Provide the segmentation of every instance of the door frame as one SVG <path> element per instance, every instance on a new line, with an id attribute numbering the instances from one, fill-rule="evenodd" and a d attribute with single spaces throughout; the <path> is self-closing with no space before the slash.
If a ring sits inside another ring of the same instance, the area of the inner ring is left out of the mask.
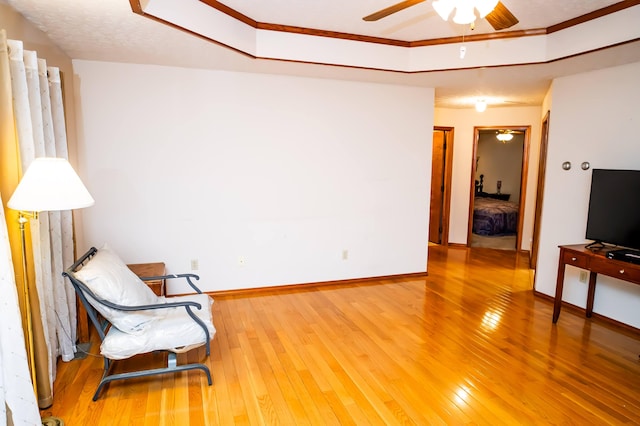
<path id="1" fill-rule="evenodd" d="M 531 126 L 474 126 L 474 137 L 471 172 L 468 224 L 467 243 L 467 247 L 471 247 L 471 243 L 473 223 L 473 217 L 475 190 L 476 162 L 477 153 L 480 131 L 493 130 L 511 130 L 524 132 L 522 160 L 520 184 L 520 194 L 518 212 L 518 219 L 515 251 L 521 251 L 525 206 L 527 181 L 529 158 L 529 153 Z"/>
<path id="2" fill-rule="evenodd" d="M 442 209 L 441 216 L 442 232 L 440 245 L 444 246 L 448 246 L 449 236 L 450 215 L 451 193 L 452 172 L 453 164 L 454 127 L 440 126 L 434 126 L 433 131 L 444 131 L 444 141 L 446 145 L 444 163 L 443 184 L 444 188 L 442 196 L 443 198 Z"/>
<path id="3" fill-rule="evenodd" d="M 530 259 L 530 268 L 535 270 L 537 266 L 538 253 L 539 247 L 540 226 L 541 214 L 543 203 L 544 185 L 546 170 L 546 166 L 548 143 L 550 116 L 550 111 L 547 111 L 542 121 L 541 132 L 541 138 L 539 152 L 537 184 L 534 219 L 533 222 L 532 243 Z M 534 282 L 534 290 L 535 288 L 535 280 Z"/>

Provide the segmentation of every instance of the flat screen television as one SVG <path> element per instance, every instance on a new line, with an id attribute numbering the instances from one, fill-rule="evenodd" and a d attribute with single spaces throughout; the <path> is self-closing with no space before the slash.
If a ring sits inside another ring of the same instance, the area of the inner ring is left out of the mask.
<path id="1" fill-rule="evenodd" d="M 597 243 L 615 245 L 640 251 L 640 170 L 593 169 L 592 176 L 586 234 L 586 238 Z"/>

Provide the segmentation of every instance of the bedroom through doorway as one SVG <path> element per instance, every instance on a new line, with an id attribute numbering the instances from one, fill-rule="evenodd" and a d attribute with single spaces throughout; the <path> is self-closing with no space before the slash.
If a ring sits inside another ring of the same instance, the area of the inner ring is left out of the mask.
<path id="1" fill-rule="evenodd" d="M 506 250 L 515 250 L 521 246 L 522 215 L 525 186 L 522 178 L 526 175 L 529 126 L 508 126 L 496 128 L 475 128 L 475 139 L 472 169 L 473 182 L 471 187 L 468 240 L 466 244 L 470 247 L 479 247 Z"/>

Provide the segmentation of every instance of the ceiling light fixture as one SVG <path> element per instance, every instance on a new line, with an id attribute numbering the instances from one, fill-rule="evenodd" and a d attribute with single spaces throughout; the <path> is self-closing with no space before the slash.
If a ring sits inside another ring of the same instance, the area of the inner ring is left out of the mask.
<path id="1" fill-rule="evenodd" d="M 477 112 L 483 112 L 486 110 L 487 106 L 487 102 L 483 99 L 478 99 L 475 104 L 475 108 Z"/>
<path id="2" fill-rule="evenodd" d="M 496 136 L 497 139 L 502 142 L 505 143 L 513 139 L 513 134 L 511 133 L 507 133 L 501 132 L 503 133 L 498 133 Z"/>
<path id="3" fill-rule="evenodd" d="M 498 0 L 435 0 L 433 3 L 433 8 L 443 20 L 447 21 L 455 8 L 456 12 L 453 17 L 453 22 L 459 24 L 472 24 L 476 19 L 476 10 L 477 10 L 479 18 L 483 18 L 488 14 L 496 7 Z"/>

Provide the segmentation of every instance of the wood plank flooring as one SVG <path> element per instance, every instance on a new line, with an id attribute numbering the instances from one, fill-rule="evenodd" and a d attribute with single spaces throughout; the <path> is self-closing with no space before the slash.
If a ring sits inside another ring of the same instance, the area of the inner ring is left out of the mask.
<path id="1" fill-rule="evenodd" d="M 363 283 L 280 290 L 217 297 L 214 306 L 214 321 L 217 331 L 208 360 L 214 383 L 210 388 L 200 371 L 115 382 L 107 386 L 97 403 L 91 400 L 101 374 L 102 360 L 96 356 L 99 346 L 94 342 L 88 358 L 59 364 L 52 407 L 41 414 L 61 417 L 67 425 L 394 425 L 611 424 L 640 424 L 640 334 L 594 319 L 587 320 L 579 313 L 564 309 L 557 325 L 552 325 L 552 303 L 532 294 L 533 275 L 526 258 L 508 250 L 430 247 L 427 278 L 386 279 Z M 132 366 L 162 363 L 162 355 L 151 355 L 128 360 Z M 203 349 L 189 354 L 189 359 L 204 359 Z"/>

